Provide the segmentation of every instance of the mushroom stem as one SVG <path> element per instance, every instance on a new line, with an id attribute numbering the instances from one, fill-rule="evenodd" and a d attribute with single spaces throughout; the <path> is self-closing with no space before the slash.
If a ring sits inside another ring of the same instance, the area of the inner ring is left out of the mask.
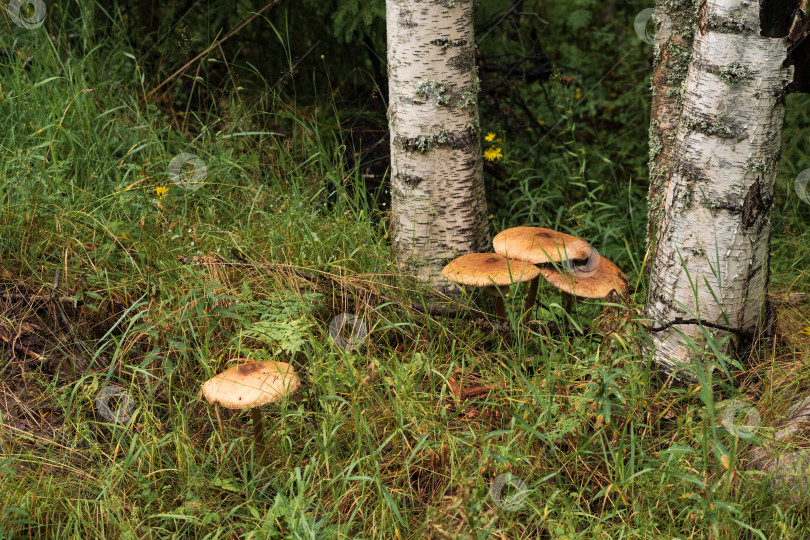
<path id="1" fill-rule="evenodd" d="M 503 299 L 500 297 L 496 297 L 495 299 L 496 315 L 501 319 L 507 319 L 507 316 Z"/>
<path id="2" fill-rule="evenodd" d="M 539 276 L 531 281 L 529 290 L 525 305 L 524 306 L 524 323 L 528 323 L 531 318 L 531 313 L 533 309 L 536 299 L 539 281 Z"/>
<path id="3" fill-rule="evenodd" d="M 570 294 L 564 291 L 561 291 L 562 297 L 564 301 L 564 310 L 570 314 L 574 301 L 574 297 Z"/>
<path id="4" fill-rule="evenodd" d="M 218 403 L 215 403 L 214 406 L 215 413 L 219 430 L 220 436 L 221 439 L 223 435 L 222 425 L 219 411 L 219 407 Z"/>
<path id="5" fill-rule="evenodd" d="M 266 459 L 266 447 L 264 439 L 264 433 L 262 417 L 259 406 L 251 409 L 256 451 L 259 456 L 259 460 L 262 465 L 267 465 Z"/>
<path id="6" fill-rule="evenodd" d="M 502 320 L 506 320 L 507 316 L 503 299 L 503 294 L 506 294 L 510 291 L 508 286 L 501 287 L 491 286 L 487 286 L 485 289 L 486 294 L 494 298 L 495 300 L 496 316 Z"/>

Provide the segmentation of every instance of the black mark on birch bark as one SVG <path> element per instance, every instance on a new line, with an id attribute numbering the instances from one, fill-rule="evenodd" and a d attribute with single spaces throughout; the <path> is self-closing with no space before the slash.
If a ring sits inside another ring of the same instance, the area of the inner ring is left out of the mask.
<path id="1" fill-rule="evenodd" d="M 429 41 L 429 43 L 436 46 L 440 46 L 444 52 L 450 47 L 461 47 L 466 45 L 466 40 L 460 39 L 453 39 L 440 38 Z"/>
<path id="2" fill-rule="evenodd" d="M 761 195 L 761 183 L 758 176 L 755 181 L 751 186 L 748 191 L 743 202 L 742 219 L 743 226 L 747 229 L 751 228 L 756 222 L 760 215 L 767 210 L 766 204 Z"/>
<path id="3" fill-rule="evenodd" d="M 409 10 L 400 10 L 399 18 L 398 22 L 400 26 L 407 28 L 412 28 L 418 25 L 413 20 L 413 12 Z"/>
<path id="4" fill-rule="evenodd" d="M 466 73 L 472 69 L 474 64 L 474 54 L 472 50 L 465 50 L 458 55 L 451 58 L 447 62 L 449 66 L 462 73 Z"/>
<path id="5" fill-rule="evenodd" d="M 404 174 L 400 174 L 402 175 L 398 175 L 398 179 L 402 182 L 407 186 L 411 188 L 414 188 L 424 181 L 424 178 L 416 175 Z"/>
<path id="6" fill-rule="evenodd" d="M 710 179 L 701 167 L 699 167 L 688 161 L 680 160 L 675 164 L 675 170 L 682 176 L 687 179 L 687 183 L 697 182 L 703 184 L 707 183 Z"/>

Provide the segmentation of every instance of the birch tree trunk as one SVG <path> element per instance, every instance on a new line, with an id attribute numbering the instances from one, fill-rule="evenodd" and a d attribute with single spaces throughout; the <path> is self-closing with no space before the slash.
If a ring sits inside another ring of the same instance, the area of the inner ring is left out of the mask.
<path id="1" fill-rule="evenodd" d="M 690 67 L 686 79 L 679 125 L 671 160 L 671 174 L 664 196 L 664 212 L 651 271 L 647 315 L 659 327 L 680 319 L 694 319 L 735 330 L 735 332 L 705 328 L 717 338 L 728 336 L 736 347 L 741 333 L 754 333 L 764 303 L 768 278 L 770 218 L 776 166 L 779 159 L 786 87 L 792 82 L 793 67 L 786 63 L 789 41 L 786 37 L 764 37 L 759 15 L 764 0 L 707 0 L 700 6 Z M 706 341 L 700 325 L 677 324 L 652 333 L 655 360 L 667 373 L 699 358 Z M 693 339 L 697 346 L 692 350 L 683 343 Z"/>
<path id="2" fill-rule="evenodd" d="M 393 246 L 400 266 L 447 293 L 453 286 L 440 274 L 443 266 L 458 255 L 486 250 L 489 244 L 477 105 L 479 82 L 474 59 L 473 0 L 386 0 L 389 90 L 388 114 L 391 136 L 391 177 Z"/>
<path id="3" fill-rule="evenodd" d="M 671 173 L 671 158 L 680 116 L 684 84 L 690 63 L 698 4 L 695 0 L 656 0 L 656 15 L 658 27 L 654 47 L 654 66 L 652 80 L 651 115 L 649 134 L 649 174 L 648 251 L 648 268 L 655 256 L 655 240 L 664 215 L 664 200 Z"/>

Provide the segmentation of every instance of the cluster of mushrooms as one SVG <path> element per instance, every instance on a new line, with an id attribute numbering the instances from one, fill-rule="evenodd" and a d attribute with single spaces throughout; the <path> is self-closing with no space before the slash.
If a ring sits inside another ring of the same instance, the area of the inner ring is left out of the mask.
<path id="1" fill-rule="evenodd" d="M 495 298 L 497 317 L 507 319 L 503 298 L 512 284 L 530 281 L 530 288 L 524 308 L 525 320 L 529 319 L 536 297 L 540 275 L 549 283 L 560 290 L 565 301 L 565 308 L 569 312 L 575 297 L 594 298 L 605 298 L 613 291 L 621 295 L 627 290 L 628 280 L 622 271 L 612 262 L 598 254 L 586 241 L 571 235 L 545 228 L 521 226 L 504 230 L 493 238 L 494 253 L 476 253 L 464 255 L 452 261 L 443 269 L 442 274 L 451 281 L 460 285 L 484 287 L 487 294 Z"/>
<path id="2" fill-rule="evenodd" d="M 627 289 L 628 279 L 612 262 L 601 256 L 583 239 L 545 228 L 531 227 L 515 227 L 503 231 L 493 238 L 495 253 L 467 254 L 454 260 L 443 269 L 443 275 L 457 284 L 485 288 L 486 292 L 495 297 L 497 317 L 507 319 L 503 298 L 512 284 L 532 281 L 524 310 L 527 321 L 535 304 L 539 275 L 561 291 L 569 311 L 574 297 L 606 298 L 613 290 L 622 295 Z M 258 362 L 245 359 L 236 359 L 244 362 L 213 377 L 203 384 L 202 393 L 206 400 L 214 405 L 220 433 L 222 429 L 218 409 L 219 405 L 229 409 L 251 409 L 256 449 L 261 463 L 267 465 L 264 429 L 260 407 L 265 404 L 282 400 L 301 386 L 301 380 L 292 365 L 282 362 Z"/>

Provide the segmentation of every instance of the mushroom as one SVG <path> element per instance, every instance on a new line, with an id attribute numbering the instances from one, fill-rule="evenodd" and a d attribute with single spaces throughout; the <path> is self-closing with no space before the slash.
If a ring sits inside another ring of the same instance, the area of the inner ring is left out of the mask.
<path id="1" fill-rule="evenodd" d="M 229 409 L 251 409 L 255 442 L 262 463 L 266 465 L 266 454 L 261 413 L 259 407 L 264 404 L 278 401 L 300 388 L 301 381 L 292 365 L 282 362 L 259 362 L 238 358 L 247 362 L 231 368 L 211 378 L 202 385 L 202 392 L 206 400 L 216 406 L 220 405 Z M 218 408 L 216 409 L 217 418 L 219 422 Z"/>
<path id="2" fill-rule="evenodd" d="M 546 228 L 519 226 L 502 231 L 493 238 L 493 245 L 496 253 L 518 260 L 529 262 L 536 265 L 554 262 L 564 262 L 570 260 L 587 260 L 591 252 L 591 248 L 587 242 L 577 237 Z M 529 291 L 524 308 L 525 317 L 527 321 L 536 299 L 539 277 L 531 282 Z"/>
<path id="3" fill-rule="evenodd" d="M 495 298 L 496 306 L 496 313 L 499 318 L 506 319 L 506 312 L 501 293 L 506 293 L 510 284 L 536 279 L 539 274 L 539 269 L 535 266 L 524 261 L 511 260 L 501 255 L 493 253 L 475 253 L 461 256 L 451 262 L 442 270 L 442 274 L 449 280 L 459 284 L 485 288 L 487 294 Z"/>
<path id="4" fill-rule="evenodd" d="M 579 297 L 599 299 L 605 298 L 614 290 L 620 294 L 626 292 L 628 285 L 628 280 L 624 273 L 613 263 L 606 258 L 599 255 L 593 248 L 586 264 L 578 266 L 571 262 L 564 263 L 561 269 L 550 266 L 540 267 L 540 274 L 552 285 L 561 290 L 566 303 L 565 308 L 569 313 L 575 296 Z"/>

